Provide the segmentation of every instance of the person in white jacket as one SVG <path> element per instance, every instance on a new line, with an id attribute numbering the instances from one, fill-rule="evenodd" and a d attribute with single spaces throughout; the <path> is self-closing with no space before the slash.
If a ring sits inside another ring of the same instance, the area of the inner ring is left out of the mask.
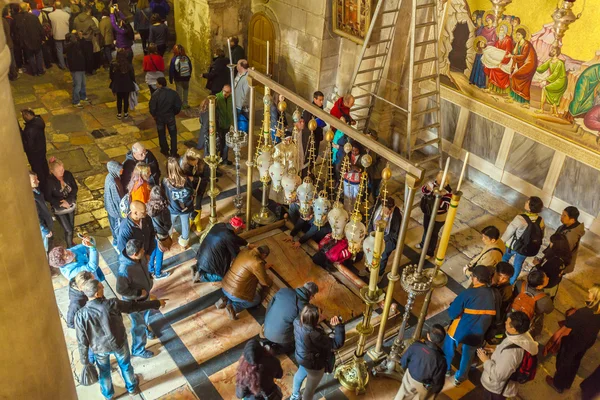
<path id="1" fill-rule="evenodd" d="M 538 355 L 538 343 L 534 341 L 529 333 L 530 319 L 524 312 L 518 311 L 509 314 L 505 324 L 507 336 L 496 348 L 490 356 L 488 353 L 492 348 L 480 349 L 476 350 L 479 358 L 483 363 L 483 372 L 481 378 L 481 382 L 486 392 L 486 398 L 496 400 L 514 397 L 518 394 L 518 382 L 510 379 L 512 374 L 519 368 L 526 352 L 528 352 L 533 356 Z"/>

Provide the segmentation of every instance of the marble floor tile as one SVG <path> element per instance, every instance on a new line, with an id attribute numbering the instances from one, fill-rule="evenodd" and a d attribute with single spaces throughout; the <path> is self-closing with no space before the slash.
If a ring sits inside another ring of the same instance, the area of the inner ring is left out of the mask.
<path id="1" fill-rule="evenodd" d="M 463 269 L 466 264 L 471 260 L 461 253 L 459 253 L 454 256 L 447 258 L 441 268 L 442 271 L 446 273 L 449 277 L 462 284 L 469 281 L 464 274 Z"/>
<path id="2" fill-rule="evenodd" d="M 483 191 L 472 198 L 471 201 L 488 212 L 498 217 L 508 223 L 519 213 L 522 212 L 521 209 L 509 205 L 500 197 L 492 193 L 485 191 Z"/>
<path id="3" fill-rule="evenodd" d="M 194 358 L 200 364 L 253 337 L 259 334 L 261 327 L 251 315 L 246 310 L 238 314 L 239 319 L 235 321 L 228 320 L 225 310 L 218 310 L 213 306 L 209 307 L 189 317 L 173 323 L 172 327 Z"/>
<path id="4" fill-rule="evenodd" d="M 400 387 L 400 382 L 393 379 L 371 376 L 366 388 L 366 392 L 364 394 L 358 395 L 353 391 L 340 386 L 341 392 L 345 395 L 348 400 L 381 400 L 386 399 L 393 400 Z"/>
<path id="5" fill-rule="evenodd" d="M 195 394 L 186 383 L 176 389 L 169 392 L 155 399 L 157 400 L 198 400 L 198 398 Z M 153 397 L 148 397 L 147 392 L 144 392 L 144 399 L 147 400 L 154 399 Z"/>
<path id="6" fill-rule="evenodd" d="M 461 252 L 467 256 L 467 258 L 471 259 L 478 255 L 484 246 L 483 242 L 481 240 L 481 233 L 470 227 L 471 226 L 459 221 L 455 221 L 450 239 L 450 243 L 454 246 Z"/>
<path id="7" fill-rule="evenodd" d="M 485 210 L 467 199 L 461 199 L 461 200 L 457 209 L 457 214 L 456 219 L 463 222 L 469 222 L 469 221 L 480 217 L 485 214 Z"/>
<path id="8" fill-rule="evenodd" d="M 177 368 L 167 373 L 158 376 L 153 380 L 142 383 L 140 386 L 144 400 L 197 400 L 198 398 L 190 388 L 185 378 Z"/>
<path id="9" fill-rule="evenodd" d="M 312 302 L 323 310 L 324 315 L 329 318 L 335 315 L 341 315 L 345 321 L 351 320 L 352 316 L 360 314 L 363 304 L 362 300 L 325 270 L 314 264 L 304 251 L 291 249 L 289 244 L 282 241 L 289 235 L 281 233 L 258 242 L 259 246 L 263 244 L 269 245 L 271 252 L 266 262 L 273 264 L 273 268 L 282 279 L 293 288 L 299 287 L 310 281 L 315 282 L 321 289 Z"/>
<path id="10" fill-rule="evenodd" d="M 138 375 L 140 380 L 140 387 L 151 381 L 154 381 L 162 376 L 169 374 L 173 371 L 179 372 L 179 369 L 167 351 L 162 345 L 159 340 L 148 341 L 146 348 L 155 353 L 154 357 L 147 359 L 136 357 L 131 358 L 136 375 Z"/>
<path id="11" fill-rule="evenodd" d="M 239 362 L 236 362 L 210 376 L 209 379 L 215 387 L 223 399 L 236 399 L 235 393 L 236 375 Z M 292 393 L 293 377 L 297 370 L 296 365 L 286 355 L 278 356 L 283 370 L 283 378 L 275 380 L 276 384 L 280 387 L 283 393 L 283 399 L 288 398 Z"/>

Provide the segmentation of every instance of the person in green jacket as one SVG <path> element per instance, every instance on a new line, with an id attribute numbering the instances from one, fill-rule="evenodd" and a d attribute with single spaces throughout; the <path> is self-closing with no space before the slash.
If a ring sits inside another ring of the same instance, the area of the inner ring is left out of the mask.
<path id="1" fill-rule="evenodd" d="M 228 148 L 226 143 L 225 136 L 230 129 L 233 123 L 233 108 L 231 95 L 232 93 L 230 85 L 224 85 L 223 89 L 218 93 L 216 95 L 217 130 L 220 141 L 221 156 L 224 164 L 231 165 L 232 161 L 228 161 Z"/>

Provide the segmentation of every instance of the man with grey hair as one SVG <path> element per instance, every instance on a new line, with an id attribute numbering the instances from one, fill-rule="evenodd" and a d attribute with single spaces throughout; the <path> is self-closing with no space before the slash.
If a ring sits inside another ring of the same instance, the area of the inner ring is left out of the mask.
<path id="1" fill-rule="evenodd" d="M 250 90 L 247 79 L 249 65 L 247 60 L 243 59 L 238 61 L 236 66 L 237 74 L 234 81 L 234 90 L 235 103 L 237 111 L 238 125 L 238 130 L 248 132 L 249 122 L 249 96 Z"/>
<path id="2" fill-rule="evenodd" d="M 299 316 L 300 312 L 315 296 L 319 290 L 317 285 L 313 282 L 307 282 L 303 286 L 296 289 L 286 288 L 280 289 L 274 296 L 268 306 L 263 327 L 263 333 L 268 345 L 278 354 L 288 353 L 293 350 L 295 346 L 293 321 Z"/>
<path id="3" fill-rule="evenodd" d="M 99 371 L 99 382 L 102 395 L 107 399 L 113 399 L 114 393 L 111 376 L 110 356 L 113 355 L 116 359 L 127 390 L 131 394 L 139 394 L 138 380 L 135 375 L 131 363 L 126 331 L 121 313 L 128 313 L 139 312 L 151 309 L 158 309 L 166 304 L 166 300 L 142 301 L 132 302 L 122 301 L 116 298 L 108 299 L 104 297 L 104 287 L 96 278 L 85 282 L 80 289 L 90 300 L 75 314 L 75 326 L 81 362 L 84 370 L 91 367 L 88 357 L 88 352 L 90 348 L 94 354 Z"/>
<path id="4" fill-rule="evenodd" d="M 58 65 L 60 69 L 65 69 L 66 67 L 64 56 L 64 44 L 66 36 L 69 32 L 70 14 L 63 10 L 63 4 L 59 1 L 54 2 L 54 11 L 48 14 L 51 24 L 53 37 L 57 55 Z"/>
<path id="5" fill-rule="evenodd" d="M 123 172 L 121 178 L 122 187 L 127 188 L 135 166 L 140 162 L 146 163 L 150 167 L 151 173 L 149 180 L 149 183 L 153 186 L 160 184 L 160 176 L 161 174 L 157 160 L 153 153 L 149 150 L 140 142 L 136 142 L 132 146 L 130 151 L 126 155 L 125 161 L 123 163 Z"/>

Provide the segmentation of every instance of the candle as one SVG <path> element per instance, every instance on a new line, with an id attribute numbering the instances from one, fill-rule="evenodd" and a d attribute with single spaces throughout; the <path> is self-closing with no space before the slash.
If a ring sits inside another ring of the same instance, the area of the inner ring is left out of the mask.
<path id="1" fill-rule="evenodd" d="M 270 50 L 270 45 L 269 41 L 267 41 L 266 46 L 267 53 L 266 56 L 267 60 L 266 67 L 266 75 L 269 76 L 269 71 L 270 57 L 270 53 L 269 48 Z"/>
<path id="2" fill-rule="evenodd" d="M 461 187 L 462 182 L 463 180 L 467 165 L 468 165 L 468 161 L 470 153 L 468 152 L 467 152 L 465 157 L 463 165 L 460 176 L 457 187 L 456 192 L 459 192 Z"/>
<path id="3" fill-rule="evenodd" d="M 215 121 L 216 123 L 215 115 L 215 111 L 216 97 L 212 95 L 209 98 L 209 155 L 212 157 L 216 156 L 216 136 Z"/>
<path id="4" fill-rule="evenodd" d="M 447 185 L 446 180 L 449 168 L 450 158 L 451 157 L 448 157 L 446 163 L 442 178 L 440 186 L 440 190 Z"/>
<path id="5" fill-rule="evenodd" d="M 231 47 L 230 38 L 227 39 L 228 46 L 228 50 L 230 63 L 232 63 L 232 54 Z"/>
<path id="6" fill-rule="evenodd" d="M 384 236 L 386 224 L 383 220 L 379 220 L 376 225 L 375 239 L 374 244 L 373 255 L 373 259 L 370 273 L 369 286 L 369 293 L 372 295 L 377 289 L 378 278 L 379 272 L 379 264 L 381 259 L 382 251 L 384 240 Z"/>

